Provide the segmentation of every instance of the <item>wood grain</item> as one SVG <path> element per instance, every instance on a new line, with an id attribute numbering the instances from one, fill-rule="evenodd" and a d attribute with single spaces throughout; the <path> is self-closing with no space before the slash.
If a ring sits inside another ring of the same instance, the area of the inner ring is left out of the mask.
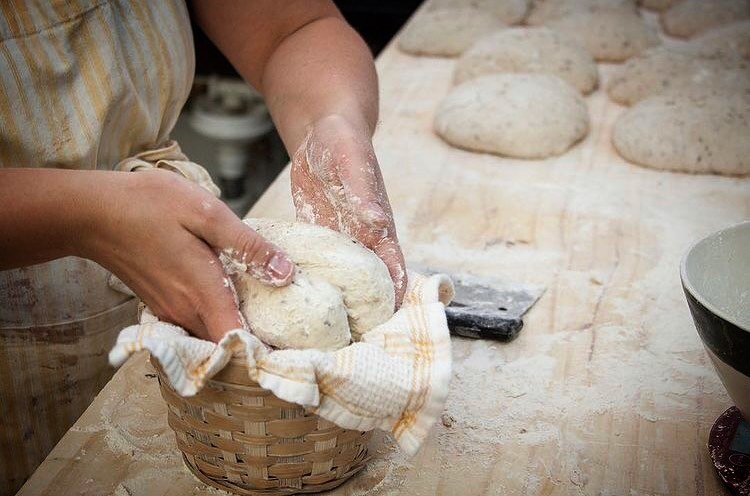
<path id="1" fill-rule="evenodd" d="M 519 338 L 508 345 L 454 338 L 454 377 L 443 423 L 436 426 L 421 453 L 407 461 L 383 435 L 376 436 L 374 456 L 365 472 L 333 494 L 663 495 L 668 494 L 713 496 L 724 493 L 708 457 L 706 442 L 712 422 L 730 403 L 702 349 L 681 292 L 678 268 L 681 256 L 696 238 L 750 217 L 750 184 L 749 180 L 657 172 L 629 164 L 615 154 L 610 141 L 611 125 L 623 109 L 608 101 L 601 89 L 587 98 L 593 127 L 588 138 L 565 155 L 544 161 L 511 160 L 452 149 L 430 132 L 434 108 L 449 89 L 453 60 L 418 58 L 400 53 L 392 44 L 377 60 L 382 92 L 381 121 L 375 141 L 407 259 L 448 270 L 464 270 L 547 286 L 546 293 L 529 315 Z M 133 358 L 123 367 L 22 490 L 20 495 L 93 494 L 167 495 L 214 494 L 185 470 L 166 426 L 165 409 L 144 357 Z M 250 212 L 254 216 L 292 218 L 287 169 Z M 605 79 L 612 68 L 601 66 Z"/>

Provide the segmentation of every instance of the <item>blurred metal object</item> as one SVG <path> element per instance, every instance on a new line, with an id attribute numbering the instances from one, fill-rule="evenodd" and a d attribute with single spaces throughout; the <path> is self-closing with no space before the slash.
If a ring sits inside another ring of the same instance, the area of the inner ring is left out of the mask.
<path id="1" fill-rule="evenodd" d="M 212 77 L 198 82 L 197 86 L 202 83 L 206 90 L 194 96 L 189 115 L 189 123 L 195 131 L 215 141 L 217 146 L 216 155 L 216 164 L 218 168 L 218 184 L 222 191 L 222 198 L 236 214 L 243 215 L 249 209 L 251 196 L 245 185 L 250 157 L 249 148 L 253 142 L 260 139 L 273 129 L 273 124 L 261 95 L 240 79 Z"/>

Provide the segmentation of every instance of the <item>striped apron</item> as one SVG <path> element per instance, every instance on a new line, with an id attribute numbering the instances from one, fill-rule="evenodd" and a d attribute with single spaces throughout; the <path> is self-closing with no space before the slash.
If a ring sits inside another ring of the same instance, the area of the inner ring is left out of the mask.
<path id="1" fill-rule="evenodd" d="M 123 159 L 165 144 L 191 88 L 194 69 L 194 53 L 188 13 L 183 0 L 0 0 L 0 167 L 49 167 L 79 169 L 111 169 Z M 119 329 L 135 320 L 136 301 L 107 287 L 108 272 L 91 261 L 71 257 L 0 273 L 0 496 L 14 494 L 113 374 L 106 357 Z"/>

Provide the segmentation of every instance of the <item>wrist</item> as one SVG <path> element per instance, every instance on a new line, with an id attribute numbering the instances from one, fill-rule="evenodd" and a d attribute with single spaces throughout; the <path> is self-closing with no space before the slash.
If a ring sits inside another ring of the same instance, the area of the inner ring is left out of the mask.
<path id="1" fill-rule="evenodd" d="M 109 237 L 106 231 L 117 224 L 117 220 L 112 214 L 118 203 L 118 199 L 122 189 L 122 183 L 129 178 L 130 174 L 121 172 L 101 171 L 87 171 L 81 174 L 71 185 L 68 214 L 64 220 L 66 233 L 63 237 L 62 241 L 71 255 L 87 258 L 101 263 L 104 244 Z"/>
<path id="2" fill-rule="evenodd" d="M 342 141 L 352 143 L 359 143 L 363 146 L 370 147 L 371 143 L 372 131 L 369 125 L 362 115 L 355 112 L 331 112 L 318 115 L 306 125 L 304 133 L 299 141 L 291 152 L 299 150 L 300 146 L 304 146 L 309 136 L 313 136 L 316 141 L 321 141 L 330 146 L 335 143 Z"/>
<path id="3" fill-rule="evenodd" d="M 54 169 L 21 168 L 0 170 L 0 231 L 3 235 L 0 239 L 0 270 L 31 265 L 70 255 L 89 257 L 87 246 L 96 235 L 91 227 L 96 221 L 96 211 L 103 202 L 108 189 L 103 184 L 111 173 L 92 171 L 77 171 Z"/>
<path id="4" fill-rule="evenodd" d="M 325 130 L 334 130 L 335 135 L 356 138 L 361 141 L 370 141 L 375 129 L 375 118 L 370 122 L 366 115 L 357 108 L 356 104 L 352 104 L 347 110 L 345 105 L 317 113 L 305 119 L 297 119 L 292 126 L 285 125 L 281 122 L 277 123 L 279 131 L 290 155 L 294 154 L 305 142 L 311 132 L 318 134 L 322 131 L 332 137 L 336 137 Z"/>

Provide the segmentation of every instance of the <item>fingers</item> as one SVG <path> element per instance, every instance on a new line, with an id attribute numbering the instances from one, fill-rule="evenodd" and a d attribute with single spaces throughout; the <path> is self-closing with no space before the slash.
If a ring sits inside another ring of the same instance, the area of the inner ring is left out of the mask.
<path id="1" fill-rule="evenodd" d="M 407 275 L 404 257 L 396 237 L 389 237 L 384 239 L 372 249 L 386 265 L 393 280 L 396 300 L 396 308 L 400 308 L 407 286 Z"/>
<path id="2" fill-rule="evenodd" d="M 187 231 L 178 227 L 176 234 L 169 234 L 174 246 L 180 246 L 179 252 L 166 253 L 157 246 L 152 247 L 156 251 L 122 265 L 116 272 L 121 279 L 128 284 L 160 320 L 179 325 L 197 337 L 218 342 L 229 330 L 243 327 L 235 297 L 217 256 L 209 246 Z"/>
<path id="3" fill-rule="evenodd" d="M 190 288 L 188 293 L 172 292 L 173 300 L 160 303 L 162 308 L 166 305 L 166 312 L 162 311 L 156 314 L 162 319 L 172 321 L 183 327 L 196 337 L 218 342 L 228 331 L 244 327 L 236 299 L 226 275 L 218 258 L 209 246 L 195 239 L 184 244 L 192 256 L 183 258 L 181 270 L 185 274 L 187 287 Z"/>
<path id="4" fill-rule="evenodd" d="M 203 328 L 192 332 L 198 336 L 217 342 L 229 331 L 238 328 L 243 328 L 243 322 L 233 293 L 229 285 L 229 280 L 221 268 L 220 262 L 213 254 L 209 253 L 213 258 L 210 264 L 212 268 L 198 274 L 203 280 L 196 281 L 201 295 L 200 300 L 196 302 L 195 310 Z"/>
<path id="5" fill-rule="evenodd" d="M 235 216 L 228 207 L 218 200 L 207 195 L 202 204 L 202 212 L 186 220 L 187 227 L 191 232 L 202 239 L 217 251 L 221 252 L 235 270 L 247 271 L 254 277 L 267 284 L 279 287 L 287 285 L 291 282 L 295 269 L 294 264 L 280 248 L 269 242 Z"/>
<path id="6" fill-rule="evenodd" d="M 407 277 L 403 255 L 397 241 L 392 212 L 378 163 L 370 139 L 357 134 L 344 119 L 328 119 L 310 132 L 293 158 L 292 171 L 292 192 L 298 219 L 314 223 L 347 233 L 375 252 L 385 263 L 394 282 L 397 306 L 401 304 L 406 288 Z"/>
<path id="7" fill-rule="evenodd" d="M 387 196 L 380 172 L 379 166 L 375 157 L 371 144 L 367 142 L 343 155 L 348 158 L 339 164 L 339 172 L 344 194 L 349 205 L 353 207 L 358 222 L 371 229 L 385 229 L 390 223 L 391 214 Z"/>
<path id="8" fill-rule="evenodd" d="M 350 128 L 341 127 L 339 121 L 328 122 L 326 129 L 311 132 L 294 157 L 292 171 L 292 188 L 295 205 L 299 219 L 321 225 L 344 232 L 357 239 L 370 248 L 388 235 L 388 228 L 392 226 L 391 212 L 376 159 L 370 141 L 355 136 Z"/>
<path id="9" fill-rule="evenodd" d="M 320 179 L 311 173 L 307 160 L 307 144 L 310 134 L 292 159 L 291 178 L 292 197 L 294 202 L 297 220 L 323 226 L 335 230 L 339 230 L 338 219 L 336 213 L 324 192 L 324 185 Z"/>

